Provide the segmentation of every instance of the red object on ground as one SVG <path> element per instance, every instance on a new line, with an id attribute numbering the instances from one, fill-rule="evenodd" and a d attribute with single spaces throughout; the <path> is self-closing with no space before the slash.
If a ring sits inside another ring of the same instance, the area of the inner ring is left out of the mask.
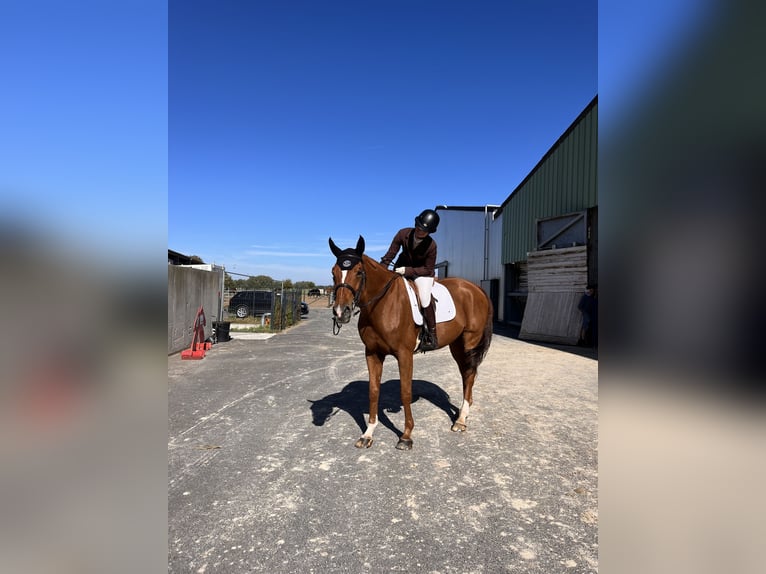
<path id="1" fill-rule="evenodd" d="M 205 351 L 211 348 L 212 344 L 204 341 L 204 327 L 206 324 L 206 319 L 203 308 L 201 305 L 197 313 L 193 327 L 194 331 L 193 339 L 190 348 L 181 352 L 181 359 L 201 359 L 205 357 Z"/>

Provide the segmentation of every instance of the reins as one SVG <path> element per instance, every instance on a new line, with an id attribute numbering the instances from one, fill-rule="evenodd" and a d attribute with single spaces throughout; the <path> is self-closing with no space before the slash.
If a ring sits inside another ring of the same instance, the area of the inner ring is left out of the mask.
<path id="1" fill-rule="evenodd" d="M 333 335 L 338 335 L 340 331 L 342 325 L 337 319 L 334 315 L 333 318 Z"/>
<path id="2" fill-rule="evenodd" d="M 384 297 L 393 283 L 400 275 L 396 274 L 389 280 L 381 291 L 371 299 L 364 303 L 359 302 L 360 296 L 366 285 L 366 273 L 363 269 L 361 272 L 362 280 L 361 284 L 358 290 L 355 289 L 350 285 L 346 283 L 340 283 L 334 287 L 334 296 L 337 297 L 337 291 L 341 288 L 346 288 L 350 290 L 354 296 L 352 303 L 352 312 L 354 315 L 358 314 L 362 309 L 371 305 Z M 333 335 L 339 334 L 342 325 L 333 314 Z M 355 314 L 353 311 L 357 308 Z"/>
<path id="3" fill-rule="evenodd" d="M 360 308 L 369 306 L 376 302 L 384 296 L 387 292 L 394 281 L 398 278 L 398 274 L 395 274 L 386 284 L 380 293 L 367 302 L 358 305 Z"/>

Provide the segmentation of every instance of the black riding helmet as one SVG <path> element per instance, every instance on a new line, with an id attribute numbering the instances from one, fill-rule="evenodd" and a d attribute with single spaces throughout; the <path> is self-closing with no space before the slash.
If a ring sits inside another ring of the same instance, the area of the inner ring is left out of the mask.
<path id="1" fill-rule="evenodd" d="M 435 210 L 427 209 L 415 218 L 415 223 L 416 227 L 429 233 L 433 233 L 436 232 L 440 219 Z"/>

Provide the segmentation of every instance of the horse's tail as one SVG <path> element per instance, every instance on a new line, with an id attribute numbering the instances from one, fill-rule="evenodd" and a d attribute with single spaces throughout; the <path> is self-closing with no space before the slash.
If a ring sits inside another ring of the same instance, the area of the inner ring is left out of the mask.
<path id="1" fill-rule="evenodd" d="M 469 369 L 475 373 L 489 349 L 493 332 L 493 306 L 491 300 L 487 297 L 488 308 L 483 333 L 478 345 L 474 348 L 467 351 L 466 356 Z"/>

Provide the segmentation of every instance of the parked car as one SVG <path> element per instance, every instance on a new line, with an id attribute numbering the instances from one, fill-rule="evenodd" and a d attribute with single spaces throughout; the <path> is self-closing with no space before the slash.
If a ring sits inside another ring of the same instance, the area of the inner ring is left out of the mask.
<path id="1" fill-rule="evenodd" d="M 249 316 L 258 316 L 272 312 L 273 308 L 274 292 L 269 290 L 247 290 L 236 292 L 229 302 L 228 311 L 239 318 L 245 318 Z"/>
<path id="2" fill-rule="evenodd" d="M 317 297 L 321 296 L 321 290 L 317 288 L 313 288 L 308 291 L 308 296 L 311 297 Z"/>
<path id="3" fill-rule="evenodd" d="M 300 305 L 301 311 L 301 315 L 303 315 L 308 314 L 309 310 L 309 308 L 306 302 L 301 302 Z"/>

